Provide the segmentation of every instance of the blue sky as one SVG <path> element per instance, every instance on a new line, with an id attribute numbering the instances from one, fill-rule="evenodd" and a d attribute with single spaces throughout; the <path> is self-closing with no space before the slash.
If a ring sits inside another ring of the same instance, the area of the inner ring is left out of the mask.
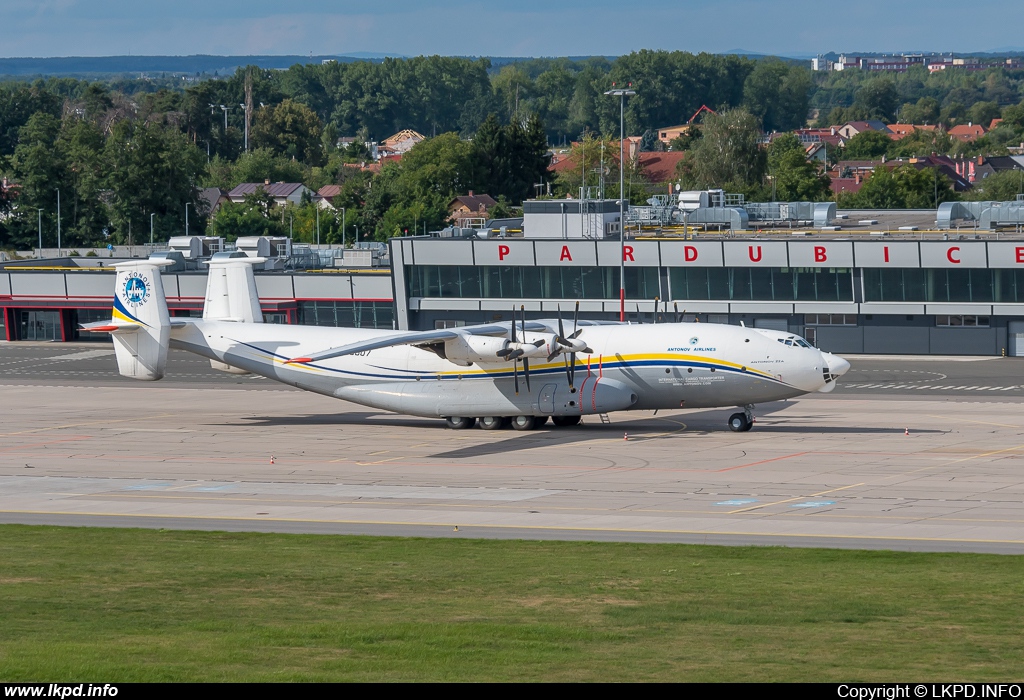
<path id="1" fill-rule="evenodd" d="M 783 55 L 801 55 L 827 51 L 892 51 L 907 50 L 964 51 L 1024 50 L 1024 3 L 1019 0 L 860 0 L 830 3 L 823 0 L 645 0 L 641 2 L 602 0 L 528 0 L 351 2 L 347 0 L 203 0 L 0 0 L 0 55 L 7 56 L 250 54 L 335 54 L 377 52 L 407 55 L 429 54 L 519 56 L 616 55 L 644 48 L 720 52 L 738 49 Z"/>

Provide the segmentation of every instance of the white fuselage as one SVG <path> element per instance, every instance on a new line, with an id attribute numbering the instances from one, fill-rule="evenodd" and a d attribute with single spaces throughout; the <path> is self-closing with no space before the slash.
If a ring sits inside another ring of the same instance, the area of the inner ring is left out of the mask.
<path id="1" fill-rule="evenodd" d="M 594 353 L 577 354 L 574 387 L 570 390 L 566 369 L 566 355 L 559 354 L 549 362 L 546 355 L 530 359 L 530 385 L 527 389 L 522 364 L 518 365 L 519 393 L 515 391 L 512 362 L 456 363 L 427 348 L 401 344 L 299 365 L 288 360 L 395 333 L 390 331 L 196 320 L 171 330 L 171 345 L 234 367 L 308 390 L 385 410 L 424 416 L 491 416 L 592 414 L 614 410 L 747 406 L 830 388 L 827 374 L 842 375 L 850 366 L 845 360 L 793 342 L 791 334 L 717 324 L 602 325 L 584 327 L 580 337 Z"/>

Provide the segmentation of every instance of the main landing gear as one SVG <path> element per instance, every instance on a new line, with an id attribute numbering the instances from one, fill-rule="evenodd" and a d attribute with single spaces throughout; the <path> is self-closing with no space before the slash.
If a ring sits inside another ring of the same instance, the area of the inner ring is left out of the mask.
<path id="1" fill-rule="evenodd" d="M 511 426 L 514 430 L 526 431 L 540 428 L 546 425 L 548 421 L 548 416 L 536 416 L 520 415 L 522 416 L 507 417 L 489 416 L 477 418 L 457 417 L 445 417 L 447 428 L 458 430 L 468 429 L 476 425 L 485 430 L 499 430 Z M 552 421 L 556 427 L 565 427 L 577 425 L 581 420 L 580 416 L 553 416 Z"/>
<path id="2" fill-rule="evenodd" d="M 744 411 L 739 413 L 732 414 L 729 418 L 728 425 L 731 431 L 736 432 L 744 432 L 748 431 L 753 427 L 754 419 L 751 412 L 753 408 L 752 404 L 744 407 Z"/>

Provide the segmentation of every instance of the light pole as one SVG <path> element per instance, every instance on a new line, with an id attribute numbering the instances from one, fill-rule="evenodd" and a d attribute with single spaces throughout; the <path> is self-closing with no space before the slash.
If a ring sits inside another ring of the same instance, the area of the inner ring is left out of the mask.
<path id="1" fill-rule="evenodd" d="M 39 254 L 38 256 L 41 260 L 42 256 L 42 243 L 41 220 L 41 215 L 44 208 L 38 208 L 38 232 Z"/>
<path id="2" fill-rule="evenodd" d="M 320 209 L 319 205 L 316 205 L 316 241 L 318 249 L 320 245 L 320 225 L 319 221 Z"/>
<path id="3" fill-rule="evenodd" d="M 245 152 L 248 152 L 249 124 L 249 118 L 248 109 L 244 103 L 241 103 L 240 106 L 243 110 L 245 118 L 244 121 L 244 148 Z"/>
<path id="4" fill-rule="evenodd" d="M 151 213 L 150 217 L 151 223 L 150 229 L 151 229 L 150 243 L 151 247 L 154 243 L 154 221 L 155 213 Z"/>
<path id="5" fill-rule="evenodd" d="M 345 245 L 345 239 L 346 217 L 346 211 L 345 207 L 341 207 L 342 212 L 343 216 L 342 229 L 342 248 L 344 251 Z"/>
<path id="6" fill-rule="evenodd" d="M 188 214 L 189 202 L 185 202 L 185 235 L 187 236 L 189 232 L 189 219 Z"/>
<path id="7" fill-rule="evenodd" d="M 57 200 L 57 241 L 58 245 L 57 254 L 57 258 L 61 257 L 61 227 L 60 204 L 60 193 L 59 188 L 56 188 Z"/>
<path id="8" fill-rule="evenodd" d="M 224 115 L 224 133 L 226 133 L 228 126 L 228 114 L 229 108 L 224 105 L 220 105 Z"/>
<path id="9" fill-rule="evenodd" d="M 624 243 L 625 238 L 624 213 L 625 208 L 624 197 L 624 100 L 626 96 L 633 96 L 637 93 L 631 89 L 612 89 L 604 93 L 605 95 L 620 96 L 620 196 L 619 200 L 620 208 L 620 322 L 625 322 L 625 297 L 624 274 L 625 248 Z M 632 87 L 630 82 L 627 87 Z"/>

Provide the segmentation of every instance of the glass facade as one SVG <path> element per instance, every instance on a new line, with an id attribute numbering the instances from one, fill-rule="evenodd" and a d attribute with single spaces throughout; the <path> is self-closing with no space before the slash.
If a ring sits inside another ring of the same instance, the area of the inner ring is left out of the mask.
<path id="1" fill-rule="evenodd" d="M 844 268 L 669 268 L 671 299 L 754 301 L 853 301 L 853 279 L 852 270 Z"/>
<path id="2" fill-rule="evenodd" d="M 107 333 L 96 333 L 79 330 L 79 325 L 100 322 L 105 322 L 111 320 L 111 310 L 108 308 L 99 309 L 91 308 L 72 309 L 71 330 L 71 340 L 80 341 L 111 342 L 111 336 Z"/>
<path id="3" fill-rule="evenodd" d="M 19 312 L 20 318 L 19 340 L 38 341 L 62 341 L 60 311 L 31 311 L 23 310 Z"/>
<path id="4" fill-rule="evenodd" d="M 393 329 L 394 309 L 392 302 L 352 301 L 299 301 L 298 306 L 299 324 L 320 326 Z"/>
<path id="5" fill-rule="evenodd" d="M 456 298 L 505 298 L 510 299 L 531 298 L 554 299 L 618 299 L 620 287 L 618 267 L 567 267 L 549 266 L 529 267 L 507 266 L 445 266 L 419 265 L 406 268 L 407 289 L 410 297 Z M 625 270 L 625 295 L 630 298 L 649 299 L 660 296 L 659 267 L 632 267 Z"/>
<path id="6" fill-rule="evenodd" d="M 1024 270 L 1010 269 L 945 269 L 911 268 L 889 270 L 866 268 L 863 273 L 865 301 L 955 302 L 1004 303 L 1024 303 Z"/>

